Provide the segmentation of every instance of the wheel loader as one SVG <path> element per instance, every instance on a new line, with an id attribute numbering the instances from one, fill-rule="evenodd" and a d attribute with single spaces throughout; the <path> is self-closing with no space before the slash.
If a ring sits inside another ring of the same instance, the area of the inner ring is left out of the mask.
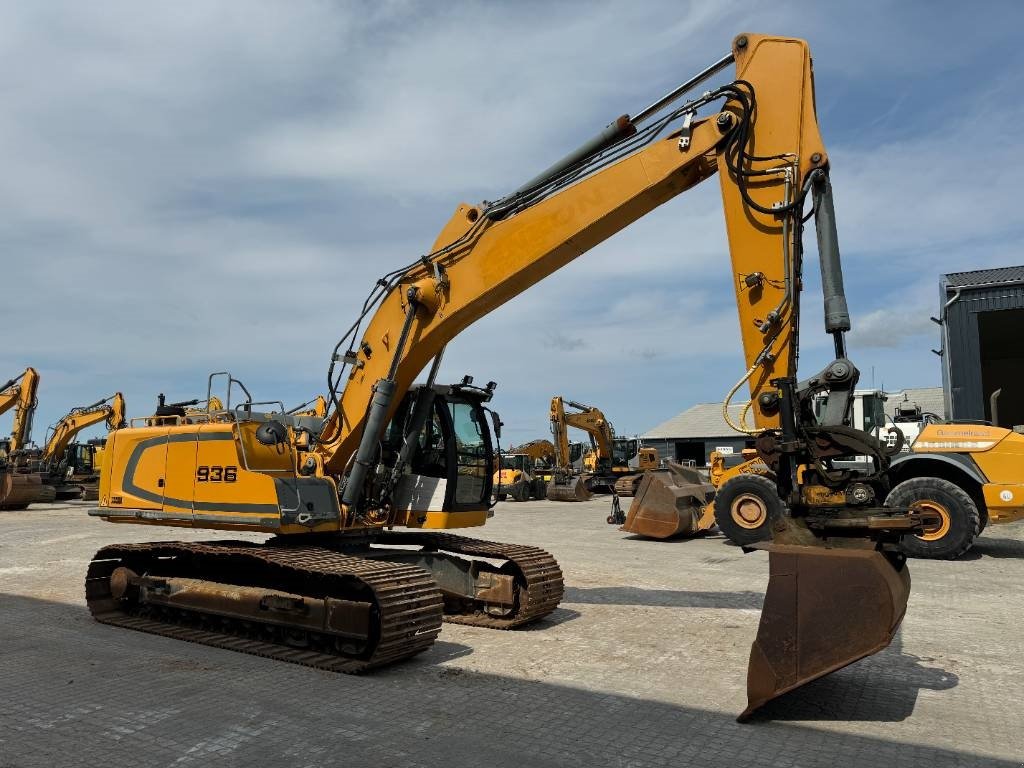
<path id="1" fill-rule="evenodd" d="M 510 453 L 503 453 L 500 458 L 500 467 L 494 474 L 492 481 L 495 491 L 496 501 L 504 501 L 508 498 L 518 502 L 527 501 L 531 499 L 542 499 L 546 497 L 547 484 L 541 476 L 535 463 L 536 459 L 529 453 L 515 449 Z"/>
<path id="2" fill-rule="evenodd" d="M 776 479 L 753 498 L 783 506 L 767 550 L 770 579 L 747 674 L 747 718 L 766 701 L 886 647 L 903 620 L 911 583 L 899 541 L 922 527 L 917 513 L 880 504 L 888 492 L 887 457 L 871 437 L 842 424 L 859 373 L 845 353 L 849 328 L 826 151 L 816 121 L 810 52 L 804 40 L 743 33 L 725 56 L 648 107 L 618 118 L 591 140 L 514 191 L 491 202 L 459 205 L 427 253 L 386 274 L 373 287 L 331 355 L 327 373 L 329 415 L 317 426 L 245 402 L 216 414 L 136 423 L 110 433 L 95 515 L 109 522 L 269 533 L 270 540 L 110 544 L 96 553 L 86 578 L 86 604 L 100 622 L 343 672 L 358 672 L 400 661 L 430 647 L 445 620 L 505 629 L 544 617 L 563 596 L 562 573 L 552 556 L 534 547 L 502 544 L 453 535 L 450 529 L 484 525 L 491 514 L 493 439 L 501 421 L 486 411 L 496 385 L 440 384 L 435 379 L 443 351 L 465 328 L 647 213 L 716 174 L 720 180 L 746 371 L 734 389 L 749 387 L 759 453 Z M 804 222 L 815 217 L 827 332 L 834 342 L 835 361 L 799 383 L 796 374 Z M 872 475 L 827 476 L 830 460 L 853 452 L 870 454 L 877 469 Z M 828 411 L 816 419 L 808 404 L 817 392 L 830 392 Z M 707 89 L 700 86 L 735 64 L 735 79 Z"/>
<path id="3" fill-rule="evenodd" d="M 884 392 L 872 389 L 855 392 L 849 422 L 855 427 L 876 436 L 891 457 L 889 473 L 891 489 L 885 499 L 888 506 L 913 508 L 922 518 L 923 528 L 918 534 L 903 537 L 901 551 L 915 558 L 956 559 L 970 548 L 989 522 L 1001 524 L 1024 520 L 1024 434 L 989 425 L 948 423 L 934 416 L 926 422 L 903 419 L 885 427 Z M 726 468 L 726 456 L 712 451 L 710 466 L 711 498 L 701 502 L 703 479 L 680 468 L 656 473 L 639 488 L 626 516 L 609 516 L 609 522 L 622 525 L 622 531 L 658 539 L 699 534 L 715 527 L 732 541 L 745 546 L 771 538 L 772 506 L 752 501 L 743 490 L 762 481 L 750 479 L 751 474 L 771 478 L 771 471 L 755 450 L 745 449 L 740 464 Z M 872 460 L 864 455 L 833 462 L 837 470 L 861 467 Z M 816 398 L 813 408 L 821 413 L 827 405 L 824 398 Z"/>

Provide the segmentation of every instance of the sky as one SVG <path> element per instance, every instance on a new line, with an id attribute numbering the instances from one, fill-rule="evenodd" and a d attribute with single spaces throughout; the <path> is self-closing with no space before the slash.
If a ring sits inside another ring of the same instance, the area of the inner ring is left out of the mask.
<path id="1" fill-rule="evenodd" d="M 42 375 L 34 439 L 69 409 L 122 391 L 131 417 L 150 414 L 160 391 L 173 401 L 205 396 L 207 373 L 229 369 L 259 399 L 298 405 L 324 390 L 330 352 L 377 277 L 426 251 L 459 203 L 501 197 L 622 114 L 638 110 L 729 51 L 733 36 L 744 31 L 804 37 L 814 57 L 818 118 L 830 156 L 845 277 L 854 327 L 848 346 L 865 384 L 897 389 L 941 384 L 938 347 L 939 278 L 945 272 L 1024 263 L 1016 186 L 1024 171 L 1019 141 L 1024 54 L 1018 40 L 1024 6 L 1013 2 L 775 2 L 728 0 L 648 2 L 269 2 L 193 0 L 171 2 L 0 2 L 1 109 L 0 238 L 5 336 L 0 349 L 0 380 L 33 365 Z M 500 382 L 494 404 L 503 415 L 506 445 L 547 435 L 547 404 L 554 393 L 602 407 L 620 434 L 640 433 L 698 402 L 719 401 L 744 371 L 718 186 L 714 181 L 678 197 L 484 318 L 449 344 L 440 378 Z M 813 233 L 808 233 L 800 373 L 815 373 L 831 359 L 831 342 L 823 333 Z"/>

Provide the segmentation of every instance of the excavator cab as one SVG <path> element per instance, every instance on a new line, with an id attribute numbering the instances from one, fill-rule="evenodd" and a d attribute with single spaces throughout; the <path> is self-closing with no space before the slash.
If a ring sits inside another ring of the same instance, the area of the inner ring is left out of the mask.
<path id="1" fill-rule="evenodd" d="M 402 400 L 386 431 L 382 446 L 381 467 L 397 476 L 393 483 L 391 506 L 407 519 L 401 524 L 417 527 L 447 527 L 440 518 L 479 518 L 475 525 L 483 524 L 490 506 L 493 483 L 492 470 L 495 459 L 491 429 L 484 406 L 491 398 L 493 391 L 472 386 L 471 381 L 456 385 L 413 386 Z M 375 493 L 379 499 L 388 484 L 386 478 Z"/>

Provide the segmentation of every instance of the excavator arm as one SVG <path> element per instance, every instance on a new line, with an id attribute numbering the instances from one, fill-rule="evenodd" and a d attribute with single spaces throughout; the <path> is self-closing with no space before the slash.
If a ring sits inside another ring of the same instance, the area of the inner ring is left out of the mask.
<path id="1" fill-rule="evenodd" d="M 0 415 L 15 407 L 15 411 L 10 441 L 8 448 L 10 454 L 24 449 L 30 438 L 32 422 L 37 404 L 37 392 L 40 377 L 34 368 L 28 367 L 23 373 L 4 384 L 0 389 Z"/>
<path id="2" fill-rule="evenodd" d="M 105 421 L 110 430 L 123 428 L 126 424 L 124 398 L 119 392 L 109 397 L 87 406 L 74 408 L 53 427 L 40 459 L 43 465 L 62 460 L 68 447 L 76 435 L 86 428 Z"/>

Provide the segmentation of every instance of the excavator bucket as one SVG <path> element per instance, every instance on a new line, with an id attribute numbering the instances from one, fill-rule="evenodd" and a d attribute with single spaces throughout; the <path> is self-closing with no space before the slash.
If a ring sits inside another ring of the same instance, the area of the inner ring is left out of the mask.
<path id="1" fill-rule="evenodd" d="M 769 551 L 770 577 L 756 639 L 752 646 L 748 671 L 748 706 L 737 719 L 742 722 L 769 700 L 875 653 L 889 645 L 904 616 L 910 591 L 910 574 L 902 557 L 893 560 L 873 549 L 831 549 L 813 546 L 766 544 L 758 547 Z"/>
<path id="2" fill-rule="evenodd" d="M 40 475 L 11 472 L 1 472 L 0 477 L 0 509 L 14 510 L 26 508 L 30 503 L 48 502 L 54 500 L 55 495 L 53 487 L 43 484 Z"/>
<path id="3" fill-rule="evenodd" d="M 572 502 L 579 501 L 586 501 L 592 497 L 592 493 L 586 485 L 586 477 L 580 475 L 569 477 L 555 477 L 549 483 L 547 489 L 547 500 Z"/>
<path id="4" fill-rule="evenodd" d="M 633 498 L 624 524 L 620 530 L 649 538 L 664 539 L 679 535 L 691 536 L 710 527 L 713 517 L 707 524 L 702 521 L 704 508 L 714 496 L 714 487 L 704 482 L 696 471 L 671 463 L 668 468 L 647 471 Z"/>

